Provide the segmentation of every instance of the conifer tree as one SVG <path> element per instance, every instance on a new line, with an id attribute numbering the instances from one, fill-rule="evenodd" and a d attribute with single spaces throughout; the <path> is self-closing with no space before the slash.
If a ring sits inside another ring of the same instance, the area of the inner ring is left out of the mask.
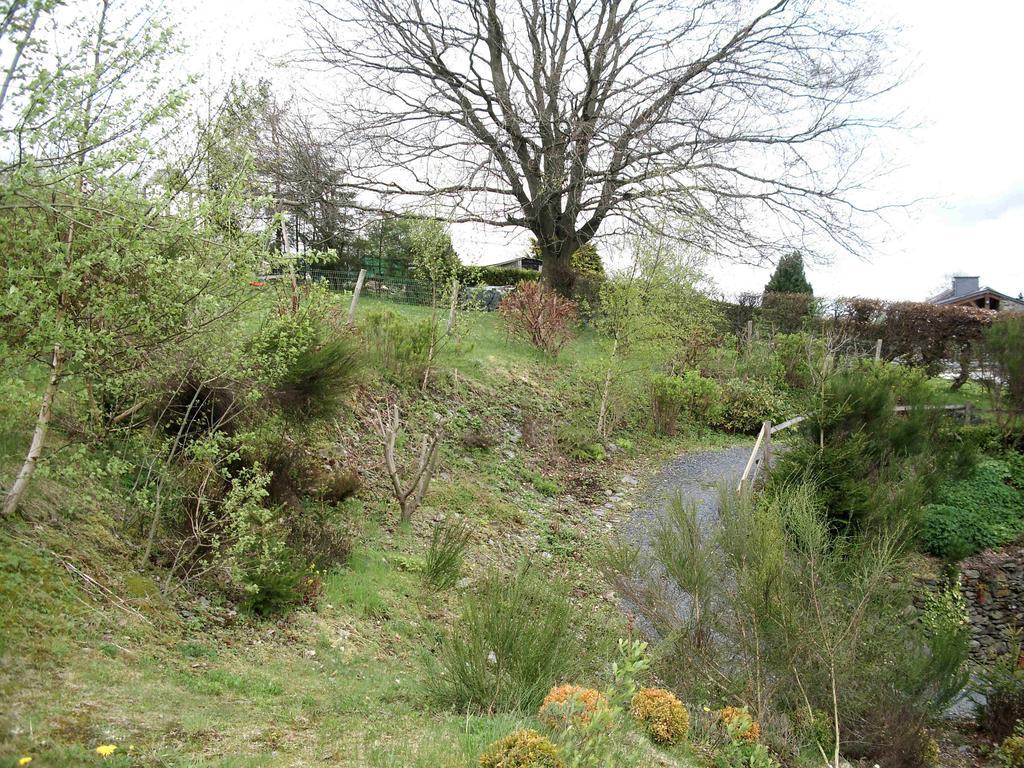
<path id="1" fill-rule="evenodd" d="M 764 293 L 807 294 L 813 294 L 812 286 L 808 281 L 805 274 L 802 256 L 799 252 L 794 251 L 780 259 L 770 279 L 764 289 Z"/>

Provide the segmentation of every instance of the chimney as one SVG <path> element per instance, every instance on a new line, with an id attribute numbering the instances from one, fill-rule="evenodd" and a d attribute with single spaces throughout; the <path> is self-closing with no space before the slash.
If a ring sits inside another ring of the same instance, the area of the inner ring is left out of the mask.
<path id="1" fill-rule="evenodd" d="M 953 297 L 957 298 L 971 294 L 979 290 L 979 276 L 958 276 L 953 276 Z"/>

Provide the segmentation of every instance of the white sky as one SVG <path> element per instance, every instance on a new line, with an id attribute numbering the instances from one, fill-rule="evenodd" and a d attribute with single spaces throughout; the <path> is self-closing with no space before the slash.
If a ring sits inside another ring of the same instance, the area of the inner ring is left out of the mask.
<path id="1" fill-rule="evenodd" d="M 976 0 L 967 6 L 953 0 L 868 0 L 868 7 L 893 18 L 904 28 L 901 40 L 914 67 L 910 80 L 893 96 L 893 108 L 907 108 L 918 127 L 898 135 L 879 135 L 896 169 L 874 185 L 881 199 L 893 202 L 919 201 L 911 209 L 889 215 L 888 227 L 872 234 L 873 247 L 859 257 L 838 257 L 830 265 L 808 265 L 808 275 L 818 295 L 859 295 L 898 299 L 922 299 L 944 285 L 951 273 L 980 274 L 982 284 L 1015 296 L 1024 289 L 1024 93 L 1020 60 L 1020 30 L 1024 28 L 1024 3 L 1013 0 Z M 301 0 L 166 0 L 166 5 L 192 50 L 188 66 L 198 75 L 223 83 L 233 75 L 270 76 L 282 91 L 291 88 L 298 96 L 313 90 L 329 96 L 332 83 L 321 74 L 277 69 L 264 58 L 280 55 L 295 45 Z M 468 262 L 493 262 L 522 252 L 527 236 L 464 225 L 453 233 L 459 254 Z M 761 289 L 771 271 L 733 264 L 713 264 L 711 270 L 720 289 L 728 293 Z"/>

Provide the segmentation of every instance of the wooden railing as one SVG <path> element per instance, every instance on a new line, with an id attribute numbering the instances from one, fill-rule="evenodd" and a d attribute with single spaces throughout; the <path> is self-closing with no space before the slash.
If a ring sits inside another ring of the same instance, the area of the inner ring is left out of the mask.
<path id="1" fill-rule="evenodd" d="M 753 487 L 762 468 L 768 465 L 771 459 L 772 436 L 785 429 L 798 424 L 806 419 L 806 415 L 799 415 L 776 425 L 767 420 L 763 422 L 756 441 L 737 487 L 737 491 L 743 491 L 745 484 L 748 489 Z M 965 422 L 969 421 L 972 413 L 972 405 L 969 403 L 938 406 L 922 406 L 928 409 L 942 409 L 948 411 L 963 411 Z M 893 410 L 898 413 L 903 413 L 911 410 L 914 406 L 898 405 Z"/>

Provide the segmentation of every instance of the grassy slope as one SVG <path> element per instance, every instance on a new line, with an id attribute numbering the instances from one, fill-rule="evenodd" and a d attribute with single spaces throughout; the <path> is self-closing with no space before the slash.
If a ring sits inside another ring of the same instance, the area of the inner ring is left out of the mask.
<path id="1" fill-rule="evenodd" d="M 114 520 L 129 512 L 101 480 L 72 489 L 41 479 L 24 521 L 0 530 L 0 766 L 12 765 L 20 755 L 33 755 L 33 766 L 109 764 L 168 766 L 469 766 L 484 746 L 516 725 L 509 716 L 480 717 L 432 711 L 420 691 L 421 659 L 459 608 L 457 594 L 436 595 L 425 588 L 418 571 L 434 519 L 458 511 L 478 524 L 465 573 L 470 579 L 526 556 L 556 577 L 570 580 L 582 620 L 578 629 L 587 652 L 579 665 L 580 682 L 599 683 L 616 639 L 627 632 L 624 619 L 592 565 L 602 534 L 619 523 L 629 505 L 600 519 L 589 512 L 627 471 L 640 474 L 694 441 L 638 439 L 637 459 L 618 455 L 602 465 L 581 466 L 559 462 L 508 437 L 526 386 L 535 400 L 557 410 L 552 385 L 557 369 L 595 351 L 589 336 L 574 341 L 555 365 L 524 344 L 508 341 L 495 316 L 473 318 L 461 345 L 444 353 L 440 366 L 458 370 L 467 383 L 458 390 L 465 414 L 485 414 L 499 427 L 503 442 L 491 450 L 471 450 L 451 440 L 425 505 L 411 526 L 400 527 L 376 464 L 376 442 L 349 425 L 350 450 L 363 464 L 368 482 L 349 511 L 361 524 L 359 548 L 348 566 L 328 575 L 319 610 L 301 610 L 283 620 L 259 622 L 234 615 L 229 606 L 161 596 L 157 573 L 137 573 L 137 544 L 113 536 Z M 555 480 L 564 492 L 551 498 L 536 489 L 539 475 Z M 103 761 L 91 751 L 100 743 L 119 744 L 119 756 Z M 650 765 L 674 764 L 674 757 L 650 751 Z M 422 308 L 400 307 L 400 312 L 416 316 Z"/>

